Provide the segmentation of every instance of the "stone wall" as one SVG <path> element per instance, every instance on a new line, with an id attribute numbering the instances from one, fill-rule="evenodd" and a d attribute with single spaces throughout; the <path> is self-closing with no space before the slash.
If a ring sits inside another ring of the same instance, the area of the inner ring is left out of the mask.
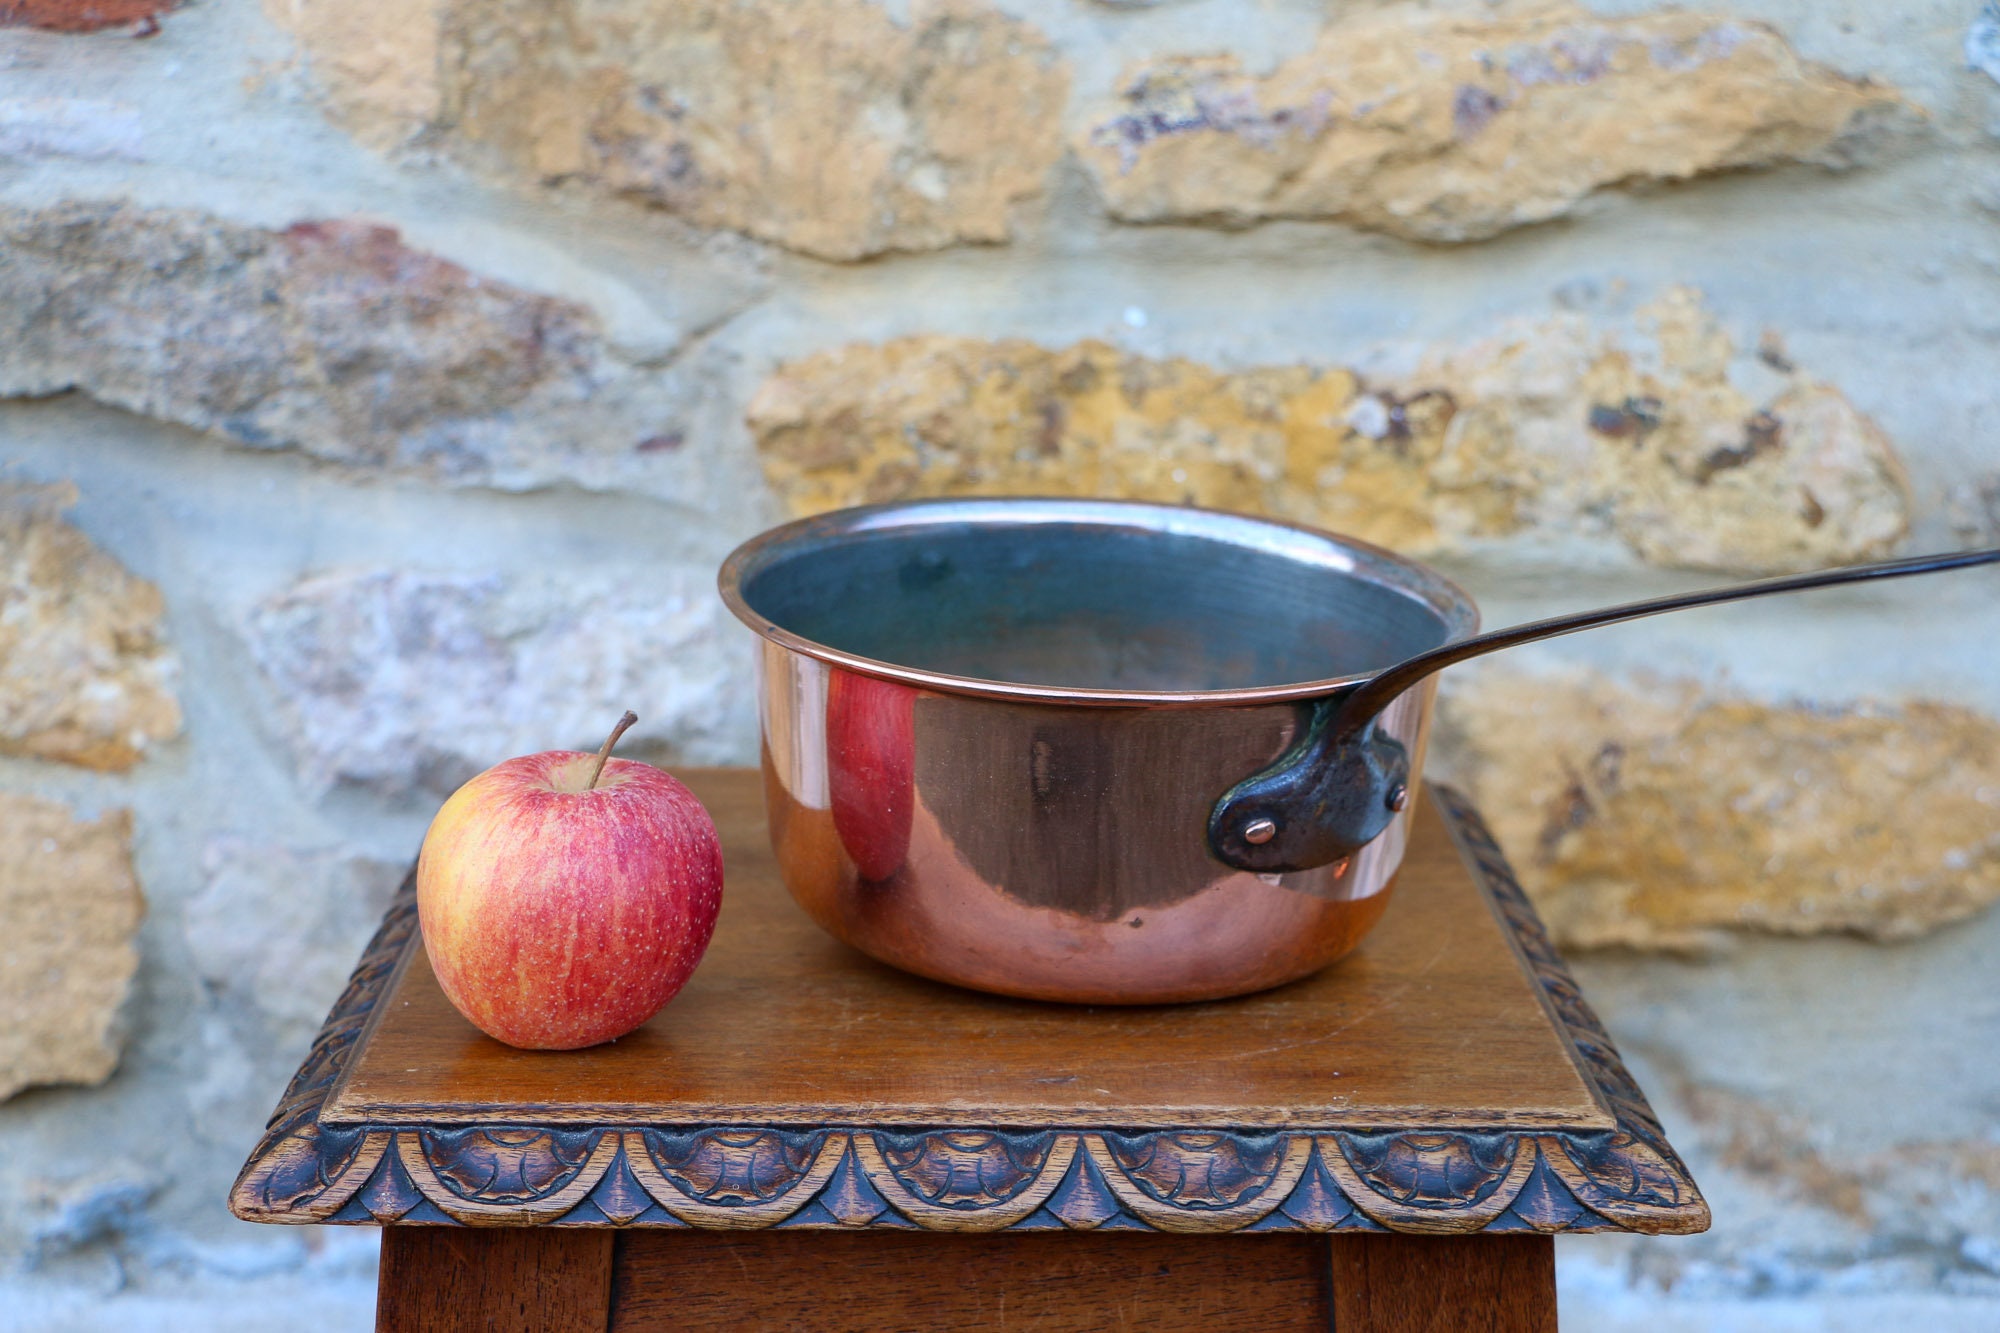
<path id="1" fill-rule="evenodd" d="M 222 1194 L 444 792 L 498 757 L 594 739 L 629 704 L 635 753 L 671 764 L 754 760 L 745 639 L 712 597 L 712 570 L 733 543 L 783 516 L 895 496 L 1045 491 L 1182 500 L 1324 523 L 1436 560 L 1478 595 L 1490 625 L 1718 579 L 2000 540 L 2000 10 L 1979 0 L 1544 3 L 1539 0 L 422 0 L 0 0 L 0 1061 L 0 1329 L 368 1324 L 372 1236 L 253 1228 L 227 1218 Z M 1475 792 L 1712 1198 L 1718 1226 L 1700 1239 L 1577 1238 L 1560 1251 L 1567 1328 L 1994 1327 L 2000 1315 L 2000 777 L 2000 582 L 1977 573 L 1686 614 L 1567 640 L 1448 677 L 1438 764 Z"/>

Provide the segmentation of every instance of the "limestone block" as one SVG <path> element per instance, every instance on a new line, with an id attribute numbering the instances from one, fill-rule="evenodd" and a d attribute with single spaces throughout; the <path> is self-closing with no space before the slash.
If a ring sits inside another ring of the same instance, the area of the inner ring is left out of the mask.
<path id="1" fill-rule="evenodd" d="M 251 653 L 270 687 L 282 734 L 308 787 L 318 792 L 343 783 L 392 794 L 418 790 L 446 794 L 478 771 L 514 755 L 564 748 L 595 750 L 626 707 L 641 718 L 620 752 L 663 746 L 684 762 L 740 761 L 754 750 L 746 640 L 730 634 L 708 570 L 650 568 L 518 577 L 377 570 L 334 572 L 309 578 L 255 606 L 245 625 Z"/>
<path id="2" fill-rule="evenodd" d="M 60 517 L 77 498 L 74 486 L 0 486 L 0 709 L 0 752 L 57 760 L 103 770 L 130 769 L 152 743 L 177 735 L 182 719 L 174 692 L 179 660 L 163 640 L 163 601 L 157 587 L 135 576 Z"/>
<path id="3" fill-rule="evenodd" d="M 439 41 L 446 0 L 264 0 L 265 15 L 292 34 L 333 118 L 363 142 L 382 150 L 406 144 L 434 124 L 441 109 Z"/>
<path id="4" fill-rule="evenodd" d="M 1912 110 L 1893 90 L 1805 63 L 1770 27 L 1736 17 L 1669 11 L 1623 18 L 1598 17 L 1570 3 L 1522 2 L 1449 10 L 1404 4 L 1337 20 L 1311 49 L 1259 78 L 1230 58 L 1175 56 L 1140 65 L 1125 76 L 1118 99 L 1095 113 L 1075 144 L 1114 216 L 1134 222 L 1203 221 L 1241 225 L 1274 218 L 1331 219 L 1429 242 L 1467 242 L 1561 215 L 1595 190 L 1634 182 L 1666 181 L 1790 161 L 1842 164 L 1873 126 Z"/>
<path id="5" fill-rule="evenodd" d="M 1294 517 L 1417 554 L 1456 550 L 1501 537 L 1609 536 L 1652 563 L 1721 570 L 1782 570 L 1845 562 L 1888 553 L 1907 530 L 1910 492 L 1892 444 L 1838 390 L 1799 371 L 1773 349 L 1751 367 L 1693 290 L 1674 288 L 1627 318 L 1595 320 L 1573 313 L 1506 324 L 1487 340 L 1432 349 L 1411 375 L 1373 383 L 1347 369 L 1268 365 L 1229 373 L 1187 360 L 1146 358 L 1093 341 L 1054 351 L 1023 341 L 924 336 L 842 347 L 780 366 L 754 396 L 747 414 L 768 479 L 796 513 L 912 496 L 1031 493 L 1143 498 Z M 1763 380 L 1756 397 L 1738 386 Z"/>
<path id="6" fill-rule="evenodd" d="M 1600 523 L 1648 563 L 1725 571 L 1782 571 L 1887 556 L 1907 533 L 1912 506 L 1909 482 L 1891 440 L 1834 386 L 1803 373 L 1768 336 L 1754 356 L 1745 356 L 1692 288 L 1674 287 L 1639 309 L 1630 320 L 1598 325 L 1578 313 L 1510 324 L 1465 347 L 1436 349 L 1416 378 L 1420 385 L 1436 381 L 1463 406 L 1443 439 L 1434 484 L 1487 505 L 1486 514 L 1447 504 L 1440 528 L 1470 535 L 1536 528 L 1585 533 Z"/>
<path id="7" fill-rule="evenodd" d="M 534 182 L 570 182 L 647 201 L 703 225 L 734 229 L 823 258 L 849 260 L 885 252 L 1008 240 L 1015 206 L 1037 195 L 1063 147 L 1060 123 L 1069 75 L 1048 42 L 1032 27 L 972 2 L 919 3 L 904 23 L 874 0 L 782 0 L 754 5 L 717 0 L 435 0 L 428 7 L 334 0 L 266 0 L 267 13 L 294 33 L 334 116 L 377 147 L 423 138 L 468 151 L 469 158 Z"/>
<path id="8" fill-rule="evenodd" d="M 0 395 L 41 395 L 77 388 L 111 405 L 211 432 L 253 448 L 295 448 L 336 463 L 397 468 L 446 482 L 524 488 L 564 479 L 589 487 L 658 486 L 661 466 L 684 440 L 684 384 L 673 369 L 630 361 L 607 344 L 595 313 L 579 305 L 492 279 L 405 244 L 394 229 L 354 219 L 302 222 L 279 232 L 243 226 L 204 213 L 77 200 L 39 209 L 0 207 Z"/>
<path id="9" fill-rule="evenodd" d="M 1581 673 L 1522 674 L 1489 669 L 1448 692 L 1443 717 L 1458 740 L 1454 762 L 1555 937 L 1564 945 L 1693 951 L 1717 945 L 1731 929 L 1799 935 L 1844 931 L 1883 941 L 1913 937 L 1973 915 L 2000 897 L 2000 721 L 1951 703 L 1916 701 L 1899 705 L 1782 705 L 1704 694 L 1693 682 L 1610 681 Z"/>
<path id="10" fill-rule="evenodd" d="M 191 957 L 210 992 L 241 1001 L 268 1022 L 278 1043 L 302 1051 L 319 1029 L 408 867 L 326 848 L 297 848 L 257 838 L 231 835 L 211 839 L 202 854 L 203 885 L 185 907 L 184 931 Z"/>
<path id="11" fill-rule="evenodd" d="M 135 936 L 145 905 L 130 857 L 130 812 L 119 810 L 94 821 L 80 821 L 61 804 L 25 795 L 0 793 L 0 996 L 0 1100 L 34 1084 L 101 1083 L 115 1068 L 120 1050 L 114 1022 L 139 962 Z"/>

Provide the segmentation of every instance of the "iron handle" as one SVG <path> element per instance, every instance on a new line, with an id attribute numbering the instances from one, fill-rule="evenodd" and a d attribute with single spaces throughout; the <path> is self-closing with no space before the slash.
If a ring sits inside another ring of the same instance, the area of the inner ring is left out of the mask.
<path id="1" fill-rule="evenodd" d="M 1613 623 L 1712 604 L 1854 582 L 1946 571 L 2000 561 L 2000 548 L 1939 554 L 1776 577 L 1563 615 L 1476 635 L 1403 660 L 1341 693 L 1312 701 L 1297 741 L 1272 764 L 1226 791 L 1214 804 L 1207 827 L 1210 854 L 1233 868 L 1264 873 L 1299 871 L 1333 863 L 1359 850 L 1388 827 L 1407 795 L 1410 774 L 1407 750 L 1375 725 L 1384 708 L 1439 669 L 1495 651 Z"/>

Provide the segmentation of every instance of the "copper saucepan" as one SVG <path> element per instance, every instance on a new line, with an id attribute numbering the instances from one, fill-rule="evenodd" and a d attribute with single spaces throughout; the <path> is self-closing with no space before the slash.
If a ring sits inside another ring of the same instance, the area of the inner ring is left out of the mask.
<path id="1" fill-rule="evenodd" d="M 720 591 L 733 612 L 759 634 L 763 760 L 772 838 L 789 892 L 824 929 L 876 958 L 932 978 L 1010 995 L 1090 1003 L 1181 1002 L 1247 993 L 1310 974 L 1351 949 L 1381 915 L 1402 858 L 1439 669 L 1483 653 L 1602 624 L 1709 603 L 2000 560 L 2000 550 L 1959 553 L 1784 577 L 1565 616 L 1479 635 L 1472 599 L 1433 570 L 1366 543 L 1293 525 L 1191 508 L 1091 500 L 965 498 L 850 509 L 777 527 L 736 549 L 721 568 Z"/>

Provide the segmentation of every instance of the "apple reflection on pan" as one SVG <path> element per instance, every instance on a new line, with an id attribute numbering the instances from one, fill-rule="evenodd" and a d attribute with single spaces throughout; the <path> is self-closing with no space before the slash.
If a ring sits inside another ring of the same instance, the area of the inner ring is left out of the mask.
<path id="1" fill-rule="evenodd" d="M 1351 950 L 1383 914 L 1407 843 L 1439 669 L 1487 652 L 1641 616 L 1741 598 L 1995 563 L 2000 549 L 1954 553 L 1790 576 L 1567 615 L 1482 634 L 1472 599 L 1429 567 L 1353 539 L 1268 520 L 1182 507 L 1094 500 L 960 498 L 844 510 L 772 529 L 732 552 L 719 577 L 723 599 L 758 635 L 764 778 L 772 840 L 788 890 L 822 928 L 877 959 L 935 979 L 1013 996 L 1088 1003 L 1157 1003 L 1214 999 L 1264 989 L 1315 972 Z"/>

